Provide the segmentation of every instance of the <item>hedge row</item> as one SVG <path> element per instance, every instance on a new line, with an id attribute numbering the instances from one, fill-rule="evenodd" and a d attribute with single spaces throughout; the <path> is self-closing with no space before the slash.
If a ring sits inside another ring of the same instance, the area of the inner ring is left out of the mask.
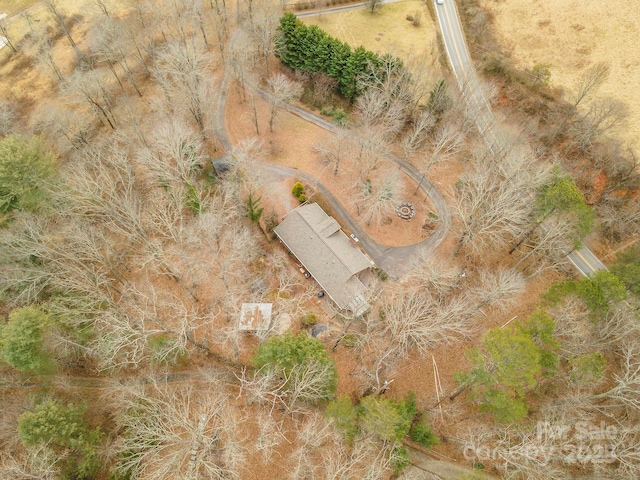
<path id="1" fill-rule="evenodd" d="M 339 93 L 353 102 L 362 91 L 363 85 L 367 85 L 367 80 L 372 78 L 377 71 L 382 72 L 382 67 L 389 59 L 380 56 L 360 46 L 352 50 L 349 45 L 330 36 L 317 26 L 306 26 L 292 13 L 288 12 L 284 14 L 280 21 L 281 40 L 277 53 L 278 58 L 290 67 L 294 69 L 313 73 L 322 72 L 337 81 Z M 396 64 L 401 65 L 399 59 L 392 59 Z"/>

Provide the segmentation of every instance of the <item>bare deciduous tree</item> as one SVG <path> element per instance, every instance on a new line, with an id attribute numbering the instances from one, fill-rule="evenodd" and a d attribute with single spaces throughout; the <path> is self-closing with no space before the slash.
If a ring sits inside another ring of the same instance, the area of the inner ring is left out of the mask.
<path id="1" fill-rule="evenodd" d="M 4 265 L 2 280 L 3 288 L 15 292 L 13 301 L 17 304 L 34 302 L 44 291 L 58 291 L 80 296 L 86 302 L 95 305 L 113 305 L 114 301 L 113 294 L 120 292 L 119 281 L 112 274 L 117 274 L 121 266 L 113 256 L 116 253 L 98 232 L 92 232 L 88 225 L 77 222 L 70 222 L 64 232 L 56 228 L 55 219 L 36 218 L 28 215 L 23 215 L 16 218 L 15 227 L 4 233 L 0 240 Z"/>
<path id="2" fill-rule="evenodd" d="M 107 4 L 109 3 L 104 0 L 94 0 L 94 2 L 96 6 L 104 16 L 109 17 L 111 14 L 109 10 L 110 6 Z"/>
<path id="3" fill-rule="evenodd" d="M 571 101 L 573 108 L 577 108 L 580 103 L 592 93 L 598 89 L 607 79 L 610 71 L 610 67 L 608 63 L 604 62 L 598 62 L 585 71 L 578 81 L 575 92 L 572 96 Z"/>
<path id="4" fill-rule="evenodd" d="M 253 43 L 251 41 L 247 32 L 242 31 L 242 34 L 238 34 L 229 45 L 229 51 L 225 59 L 232 72 L 233 77 L 245 97 L 245 83 L 246 73 L 250 66 L 256 54 Z"/>
<path id="5" fill-rule="evenodd" d="M 324 478 L 341 479 L 360 478 L 370 480 L 383 478 L 392 464 L 389 452 L 393 446 L 387 445 L 382 445 L 370 438 L 360 436 L 355 439 L 352 445 L 348 445 L 332 423 L 317 414 L 307 415 L 304 423 L 298 430 L 296 440 L 296 448 L 291 456 L 289 472 L 291 480 L 300 480 L 308 478 Z"/>
<path id="6" fill-rule="evenodd" d="M 255 448 L 261 455 L 263 462 L 268 462 L 272 457 L 274 448 L 288 439 L 281 430 L 281 426 L 275 421 L 272 415 L 262 413 L 257 416 L 258 432 L 255 441 Z"/>
<path id="7" fill-rule="evenodd" d="M 605 398 L 614 402 L 612 406 L 615 408 L 622 405 L 636 412 L 640 412 L 640 350 L 635 343 L 627 343 L 624 347 L 622 354 L 621 371 L 619 374 L 614 374 L 615 385 L 605 392 L 590 397 L 593 399 L 600 399 Z"/>
<path id="8" fill-rule="evenodd" d="M 553 217 L 541 223 L 541 227 L 535 230 L 522 245 L 526 252 L 518 261 L 514 267 L 518 267 L 522 265 L 522 269 L 528 270 L 530 276 L 534 276 L 548 269 L 566 264 L 566 255 L 574 249 L 574 241 L 571 237 L 571 233 L 573 229 L 573 222 L 569 219 L 565 217 Z"/>
<path id="9" fill-rule="evenodd" d="M 152 175 L 154 183 L 159 186 L 173 188 L 194 187 L 197 182 L 196 177 L 204 159 L 202 140 L 187 123 L 179 118 L 173 117 L 163 121 L 155 127 L 148 140 L 140 153 L 140 159 Z"/>
<path id="10" fill-rule="evenodd" d="M 441 302 L 435 299 L 429 294 L 422 294 L 416 291 L 411 291 L 404 293 L 396 293 L 389 300 L 384 310 L 384 316 L 383 323 L 388 329 L 392 339 L 404 357 L 411 346 L 415 346 L 421 351 L 425 351 L 435 343 L 440 344 L 449 343 L 459 338 L 468 336 L 473 333 L 473 329 L 467 322 L 470 315 L 472 306 L 468 299 L 458 296 Z"/>
<path id="11" fill-rule="evenodd" d="M 119 472 L 132 472 L 150 479 L 161 479 L 177 475 L 184 478 L 240 479 L 240 469 L 245 461 L 244 450 L 238 439 L 238 426 L 240 419 L 235 416 L 229 402 L 221 393 L 210 390 L 199 390 L 191 386 L 179 389 L 153 383 L 151 393 L 139 387 L 126 389 L 118 397 L 121 414 L 118 418 L 119 427 L 126 431 L 119 448 L 123 455 L 114 469 Z"/>
<path id="12" fill-rule="evenodd" d="M 170 108 L 184 108 L 194 119 L 201 133 L 205 135 L 205 117 L 207 92 L 206 71 L 215 61 L 210 54 L 206 53 L 202 45 L 195 41 L 181 41 L 175 40 L 167 43 L 159 55 L 156 73 L 156 79 L 163 86 Z"/>
<path id="13" fill-rule="evenodd" d="M 365 182 L 371 173 L 382 160 L 386 158 L 389 148 L 389 143 L 386 137 L 382 133 L 379 126 L 363 126 L 352 132 L 352 137 L 355 143 L 355 150 L 353 153 L 351 162 L 356 171 L 356 176 L 361 182 Z"/>
<path id="14" fill-rule="evenodd" d="M 476 305 L 470 314 L 474 314 L 486 306 L 493 306 L 505 312 L 516 301 L 518 296 L 524 292 L 525 288 L 525 282 L 521 273 L 514 269 L 493 269 L 480 271 L 477 287 L 473 288 L 469 294 L 474 298 Z"/>
<path id="15" fill-rule="evenodd" d="M 48 445 L 42 445 L 29 448 L 19 454 L 13 454 L 9 451 L 5 451 L 0 454 L 0 478 L 4 478 L 18 480 L 28 480 L 32 479 L 53 480 L 60 477 L 62 468 L 60 455 L 52 450 Z"/>
<path id="16" fill-rule="evenodd" d="M 326 398 L 326 384 L 334 377 L 335 373 L 333 365 L 314 362 L 308 362 L 304 364 L 295 365 L 289 373 L 284 374 L 274 369 L 265 369 L 255 372 L 251 376 L 247 376 L 245 371 L 240 377 L 242 391 L 246 392 L 250 403 L 256 402 L 270 407 L 270 415 L 276 407 L 284 409 L 291 413 L 298 411 L 304 412 L 308 410 L 303 404 L 314 404 Z"/>
<path id="17" fill-rule="evenodd" d="M 522 183 L 522 179 L 515 176 L 506 179 L 501 170 L 485 158 L 475 165 L 474 170 L 464 175 L 454 191 L 456 212 L 460 220 L 460 237 L 453 255 L 457 255 L 462 247 L 467 245 L 475 252 L 480 252 L 490 246 L 494 251 L 505 246 L 510 239 L 520 236 L 530 221 L 532 205 L 526 193 L 527 185 Z"/>
<path id="18" fill-rule="evenodd" d="M 119 66 L 139 96 L 142 96 L 132 68 L 130 65 L 131 60 L 129 39 L 126 33 L 125 27 L 122 21 L 111 17 L 107 16 L 92 26 L 90 41 L 92 52 L 97 56 L 100 61 L 104 61 L 123 90 L 122 82 L 116 71 L 115 66 Z"/>
<path id="19" fill-rule="evenodd" d="M 362 87 L 363 92 L 358 98 L 356 104 L 361 115 L 361 119 L 366 126 L 380 125 L 382 134 L 391 139 L 401 132 L 408 121 L 413 115 L 418 106 L 420 99 L 419 89 L 415 88 L 416 82 L 411 77 L 409 70 L 402 65 L 397 59 L 390 57 L 384 59 L 380 68 L 373 69 Z"/>
<path id="20" fill-rule="evenodd" d="M 269 127 L 271 132 L 273 132 L 273 125 L 277 115 L 282 108 L 288 103 L 293 101 L 299 99 L 302 93 L 302 88 L 299 83 L 291 80 L 284 74 L 277 72 L 270 76 L 267 83 L 269 87 L 270 93 L 267 99 L 270 106 L 270 112 Z"/>
<path id="21" fill-rule="evenodd" d="M 228 164 L 229 170 L 226 174 L 226 178 L 234 185 L 228 185 L 234 190 L 237 200 L 244 203 L 249 193 L 258 190 L 261 186 L 263 181 L 264 169 L 262 162 L 265 156 L 265 153 L 262 142 L 256 137 L 252 137 L 243 140 L 237 143 L 232 149 Z"/>
<path id="22" fill-rule="evenodd" d="M 400 188 L 399 183 L 399 175 L 396 169 L 388 172 L 380 172 L 382 178 L 373 182 L 368 179 L 360 183 L 360 193 L 359 197 L 360 203 L 358 211 L 365 216 L 365 222 L 368 226 L 374 221 L 379 224 L 385 216 L 391 213 L 398 200 Z"/>
<path id="23" fill-rule="evenodd" d="M 588 151 L 593 145 L 595 138 L 609 132 L 614 131 L 624 126 L 625 122 L 629 115 L 628 108 L 626 104 L 610 97 L 596 98 L 591 104 L 585 115 L 579 118 L 573 123 L 569 129 L 571 139 L 578 151 L 583 153 Z"/>
<path id="24" fill-rule="evenodd" d="M 88 146 L 92 136 L 96 123 L 89 120 L 86 115 L 76 109 L 69 109 L 49 104 L 45 104 L 37 114 L 36 131 L 42 131 L 53 144 L 62 136 L 71 147 L 78 149 Z"/>
<path id="25" fill-rule="evenodd" d="M 64 34 L 73 48 L 75 52 L 78 59 L 82 58 L 80 51 L 75 42 L 70 32 L 65 23 L 66 16 L 60 12 L 57 5 L 56 0 L 44 0 L 44 4 L 51 14 L 61 30 Z"/>
<path id="26" fill-rule="evenodd" d="M 437 130 L 431 141 L 431 153 L 425 155 L 420 164 L 419 170 L 421 174 L 421 178 L 414 193 L 415 195 L 420 188 L 425 177 L 428 173 L 431 167 L 437 163 L 444 161 L 459 152 L 462 147 L 464 138 L 458 127 L 450 123 L 446 123 Z"/>
<path id="27" fill-rule="evenodd" d="M 139 180 L 126 151 L 116 143 L 110 149 L 101 144 L 85 152 L 84 160 L 82 166 L 76 169 L 70 179 L 69 191 L 60 193 L 61 202 L 66 198 L 65 203 L 71 211 L 91 219 L 115 233 L 122 235 L 135 244 L 146 243 L 149 239 L 143 213 L 143 198 L 136 187 Z"/>
<path id="28" fill-rule="evenodd" d="M 253 39 L 264 61 L 265 67 L 265 78 L 270 79 L 274 76 L 270 74 L 269 65 L 269 57 L 273 54 L 275 47 L 275 38 L 279 22 L 280 13 L 277 9 L 267 5 L 263 5 L 259 8 L 250 10 L 250 17 L 249 28 Z"/>
<path id="29" fill-rule="evenodd" d="M 381 6 L 382 2 L 382 0 L 368 0 L 367 4 L 367 8 L 368 8 L 371 14 L 372 14 Z"/>
<path id="30" fill-rule="evenodd" d="M 427 136 L 432 130 L 436 123 L 436 119 L 429 110 L 423 110 L 402 139 L 402 145 L 405 159 L 409 157 L 414 153 L 422 148 L 426 144 Z"/>
<path id="31" fill-rule="evenodd" d="M 622 205 L 612 202 L 608 204 L 601 206 L 599 210 L 601 222 L 607 236 L 614 240 L 620 240 L 640 233 L 640 204 L 636 201 L 629 201 Z"/>
<path id="32" fill-rule="evenodd" d="M 333 175 L 337 176 L 342 162 L 352 149 L 352 142 L 350 139 L 350 135 L 348 130 L 341 128 L 339 128 L 331 137 L 328 142 L 321 142 L 314 145 L 314 151 L 320 154 L 323 161 L 333 166 Z"/>
<path id="33" fill-rule="evenodd" d="M 112 95 L 108 88 L 107 84 L 101 76 L 96 72 L 92 70 L 86 71 L 76 70 L 69 78 L 63 89 L 64 92 L 71 96 L 81 96 L 82 99 L 87 102 L 102 125 L 105 125 L 105 120 L 112 130 L 116 128 L 116 120 L 112 108 L 113 104 Z"/>
<path id="34" fill-rule="evenodd" d="M 35 64 L 44 66 L 48 68 L 53 72 L 60 83 L 65 83 L 65 78 L 53 56 L 52 50 L 53 46 L 53 41 L 47 31 L 48 30 L 39 30 L 34 27 L 34 19 L 26 12 L 24 16 L 27 21 L 31 32 L 32 33 L 31 42 L 35 49 Z"/>
<path id="35" fill-rule="evenodd" d="M 443 261 L 439 260 L 435 257 L 421 252 L 418 256 L 411 270 L 407 275 L 408 279 L 415 285 L 429 290 L 437 299 L 444 299 L 455 291 L 455 289 L 460 288 L 461 274 L 462 273 L 459 267 L 447 264 Z"/>

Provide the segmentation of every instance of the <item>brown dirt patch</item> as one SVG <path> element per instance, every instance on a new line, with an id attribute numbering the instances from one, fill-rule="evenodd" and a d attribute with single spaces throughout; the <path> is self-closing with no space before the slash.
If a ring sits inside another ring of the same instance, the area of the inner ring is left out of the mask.
<path id="1" fill-rule="evenodd" d="M 368 235 L 378 243 L 389 246 L 401 246 L 417 243 L 428 237 L 430 231 L 423 227 L 427 222 L 430 212 L 436 213 L 431 201 L 419 194 L 413 195 L 417 185 L 404 174 L 399 173 L 400 193 L 397 203 L 410 201 L 416 209 L 416 216 L 411 220 L 407 221 L 400 218 L 392 211 L 382 216 L 380 223 L 373 222 L 367 226 L 365 215 L 360 212 L 354 199 L 358 193 L 353 174 L 346 169 L 345 173 L 334 176 L 327 164 L 323 163 L 318 153 L 314 151 L 314 145 L 328 141 L 332 134 L 294 115 L 284 112 L 279 114 L 274 125 L 274 132 L 270 134 L 268 124 L 269 108 L 265 101 L 256 96 L 255 100 L 258 117 L 258 129 L 269 161 L 301 170 L 312 175 L 321 183 L 325 185 L 359 223 Z M 253 98 L 247 90 L 245 100 L 239 90 L 233 85 L 229 91 L 226 114 L 227 129 L 230 140 L 234 143 L 256 136 L 253 113 Z M 264 200 L 274 203 L 274 210 L 282 215 L 295 206 L 296 201 L 290 193 L 293 185 L 298 179 L 290 178 L 288 186 L 286 181 L 277 183 L 277 189 L 265 188 Z M 382 161 L 372 173 L 372 180 L 397 170 L 397 164 Z M 306 189 L 310 201 L 313 201 L 313 186 L 307 184 Z"/>

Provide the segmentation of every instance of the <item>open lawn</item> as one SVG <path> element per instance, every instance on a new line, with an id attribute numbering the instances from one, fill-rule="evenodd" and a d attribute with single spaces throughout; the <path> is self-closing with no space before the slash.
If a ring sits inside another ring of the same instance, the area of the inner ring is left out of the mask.
<path id="1" fill-rule="evenodd" d="M 331 35 L 355 47 L 361 45 L 370 50 L 380 54 L 389 53 L 402 58 L 409 66 L 420 61 L 439 69 L 436 37 L 437 29 L 431 18 L 427 9 L 421 0 L 406 0 L 401 2 L 385 5 L 372 15 L 368 9 L 361 9 L 338 13 L 324 14 L 320 17 L 304 18 L 304 22 L 309 25 L 315 24 Z M 415 16 L 416 12 L 420 12 L 421 19 L 419 26 L 414 26 L 412 22 L 406 19 L 407 15 Z"/>
<path id="2" fill-rule="evenodd" d="M 614 3 L 601 1 L 579 2 L 575 0 L 555 0 L 551 2 L 524 0 L 482 0 L 481 5 L 493 14 L 497 32 L 504 45 L 513 48 L 512 56 L 518 66 L 531 68 L 536 62 L 550 65 L 552 85 L 563 88 L 569 96 L 582 73 L 595 62 L 608 61 L 611 69 L 608 79 L 598 92 L 598 96 L 609 96 L 622 101 L 628 105 L 630 114 L 626 127 L 620 129 L 615 135 L 636 148 L 640 147 L 640 91 L 636 88 L 640 81 L 640 58 L 637 51 L 640 34 L 640 2 L 636 0 L 620 0 Z"/>
<path id="3" fill-rule="evenodd" d="M 0 14 L 5 13 L 10 16 L 14 15 L 38 2 L 40 0 L 0 0 Z"/>

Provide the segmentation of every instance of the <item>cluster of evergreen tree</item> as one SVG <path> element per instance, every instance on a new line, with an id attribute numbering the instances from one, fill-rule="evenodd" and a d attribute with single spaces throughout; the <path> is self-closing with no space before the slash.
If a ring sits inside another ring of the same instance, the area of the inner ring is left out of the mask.
<path id="1" fill-rule="evenodd" d="M 353 49 L 347 44 L 332 37 L 315 25 L 307 26 L 300 21 L 294 14 L 287 12 L 280 20 L 280 42 L 277 52 L 277 57 L 292 69 L 315 73 L 322 72 L 337 81 L 339 93 L 353 102 L 363 89 L 376 74 L 381 72 L 383 66 L 390 60 L 396 65 L 401 66 L 400 59 L 387 59 L 367 50 L 361 46 Z"/>

